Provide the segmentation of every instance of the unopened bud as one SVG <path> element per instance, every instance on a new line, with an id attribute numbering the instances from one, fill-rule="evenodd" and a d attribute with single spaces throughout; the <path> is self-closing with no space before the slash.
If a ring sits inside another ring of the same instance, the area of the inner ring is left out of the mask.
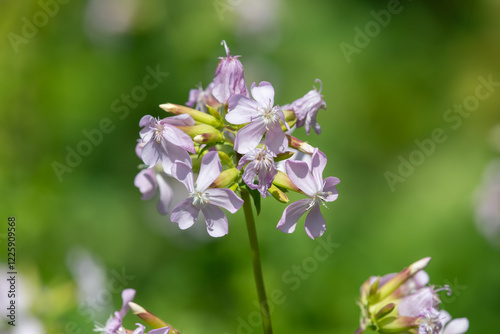
<path id="1" fill-rule="evenodd" d="M 295 153 L 291 151 L 287 151 L 283 153 L 279 153 L 274 159 L 275 163 L 276 162 L 280 161 L 285 160 L 293 156 Z"/>
<path id="2" fill-rule="evenodd" d="M 431 259 L 430 257 L 426 257 L 414 263 L 400 272 L 383 285 L 377 292 L 377 293 L 369 298 L 371 303 L 375 304 L 389 296 L 392 293 L 406 281 L 427 266 Z"/>
<path id="3" fill-rule="evenodd" d="M 210 188 L 225 188 L 232 184 L 239 176 L 240 172 L 238 169 L 234 168 L 229 168 L 231 169 L 224 170 L 210 186 Z"/>
<path id="4" fill-rule="evenodd" d="M 314 150 L 314 147 L 310 145 L 306 142 L 299 139 L 295 137 L 290 135 L 286 135 L 289 141 L 289 146 L 298 150 L 301 152 L 308 154 L 313 154 Z"/>
<path id="5" fill-rule="evenodd" d="M 222 116 L 220 114 L 217 110 L 216 108 L 212 107 L 209 105 L 206 106 L 209 113 L 214 117 L 219 120 L 222 120 Z"/>
<path id="6" fill-rule="evenodd" d="M 273 184 L 270 184 L 272 185 L 268 188 L 269 194 L 270 192 L 272 196 L 280 202 L 284 203 L 288 203 L 289 201 L 289 199 L 285 193 Z"/>
<path id="7" fill-rule="evenodd" d="M 179 334 L 179 331 L 174 328 L 169 324 L 164 321 L 145 309 L 141 306 L 133 302 L 129 302 L 128 304 L 133 313 L 136 315 L 147 324 L 154 328 L 154 329 L 158 329 L 166 327 L 170 327 L 170 333 L 175 334 Z"/>
<path id="8" fill-rule="evenodd" d="M 294 111 L 292 110 L 282 110 L 285 116 L 285 121 L 287 122 L 294 121 L 294 123 L 297 119 Z"/>
<path id="9" fill-rule="evenodd" d="M 221 133 L 215 128 L 209 125 L 205 124 L 198 124 L 200 125 L 188 126 L 176 126 L 181 130 L 193 138 L 193 141 L 199 144 L 203 144 L 216 143 L 222 141 L 223 137 Z"/>
<path id="10" fill-rule="evenodd" d="M 195 121 L 206 124 L 211 125 L 215 127 L 219 127 L 223 124 L 213 116 L 197 110 L 185 106 L 168 103 L 160 105 L 160 108 L 170 113 L 175 115 L 184 114 L 189 114 Z"/>
<path id="11" fill-rule="evenodd" d="M 288 175 L 280 171 L 278 171 L 273 181 L 273 184 L 279 187 L 280 187 L 291 190 L 296 192 L 303 193 L 289 178 Z"/>

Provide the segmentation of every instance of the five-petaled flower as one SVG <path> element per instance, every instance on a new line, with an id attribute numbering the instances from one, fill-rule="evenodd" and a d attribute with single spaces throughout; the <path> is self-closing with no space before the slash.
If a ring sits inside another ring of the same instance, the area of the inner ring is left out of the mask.
<path id="1" fill-rule="evenodd" d="M 277 226 L 277 228 L 286 233 L 292 233 L 295 229 L 298 220 L 305 212 L 310 211 L 307 216 L 305 222 L 305 229 L 308 235 L 313 239 L 322 235 L 326 229 L 326 225 L 325 220 L 320 211 L 320 204 L 325 205 L 325 202 L 331 202 L 337 199 L 338 193 L 336 186 L 341 181 L 335 177 L 328 177 L 323 180 L 322 174 L 327 162 L 326 156 L 316 148 L 314 152 L 309 166 L 306 162 L 298 161 L 291 161 L 287 160 L 285 164 L 288 176 L 293 183 L 310 198 L 300 200 L 289 205 L 285 210 Z"/>
<path id="2" fill-rule="evenodd" d="M 172 175 L 186 186 L 189 192 L 189 197 L 180 203 L 172 209 L 170 216 L 171 221 L 177 223 L 181 229 L 186 229 L 192 226 L 195 222 L 201 209 L 204 216 L 208 233 L 213 237 L 219 237 L 228 234 L 228 222 L 226 217 L 220 207 L 234 214 L 242 206 L 243 202 L 232 190 L 225 188 L 208 188 L 212 183 L 221 174 L 222 168 L 218 152 L 210 151 L 202 158 L 200 170 L 196 183 L 194 182 L 193 173 L 191 166 L 183 162 L 179 161 L 174 164 L 172 168 Z"/>
<path id="3" fill-rule="evenodd" d="M 285 117 L 283 112 L 279 106 L 274 106 L 274 88 L 270 83 L 263 81 L 257 86 L 253 83 L 251 89 L 253 100 L 243 95 L 235 95 L 230 98 L 228 102 L 228 113 L 225 120 L 233 124 L 248 124 L 238 131 L 235 139 L 234 148 L 238 153 L 243 154 L 257 147 L 265 134 L 265 145 L 269 151 L 275 154 L 284 153 L 288 145 L 288 140 L 282 128 L 283 123 L 288 129 L 288 125 L 285 121 Z"/>
<path id="4" fill-rule="evenodd" d="M 195 149 L 191 137 L 181 130 L 175 127 L 176 125 L 181 126 L 189 126 L 195 124 L 194 120 L 187 114 L 169 117 L 160 120 L 148 115 L 141 118 L 139 125 L 144 128 L 140 132 L 140 136 L 145 144 L 142 150 L 141 158 L 151 168 L 160 162 L 165 172 L 170 173 L 172 166 L 175 161 L 182 161 L 186 163 L 192 162 L 188 152 L 195 153 Z"/>
<path id="5" fill-rule="evenodd" d="M 274 161 L 275 155 L 264 148 L 256 148 L 249 151 L 239 160 L 238 169 L 242 169 L 245 164 L 249 164 L 245 168 L 242 178 L 245 183 L 252 189 L 258 189 L 258 190 L 264 199 L 267 195 L 267 191 L 271 185 L 277 173 L 277 168 Z M 258 184 L 255 184 L 254 182 L 256 175 L 258 179 Z"/>

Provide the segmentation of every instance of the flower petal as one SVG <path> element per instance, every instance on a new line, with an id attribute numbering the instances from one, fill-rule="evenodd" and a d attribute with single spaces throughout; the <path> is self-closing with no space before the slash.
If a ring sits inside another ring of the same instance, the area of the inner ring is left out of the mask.
<path id="1" fill-rule="evenodd" d="M 263 81 L 259 83 L 259 86 L 256 86 L 253 82 L 251 89 L 251 94 L 254 100 L 255 100 L 262 106 L 271 106 L 271 108 L 274 104 L 274 97 L 275 93 L 273 87 L 269 82 Z"/>
<path id="2" fill-rule="evenodd" d="M 214 182 L 221 173 L 222 167 L 219 156 L 217 151 L 210 151 L 202 157 L 200 171 L 197 179 L 196 186 L 196 190 L 203 192 Z"/>
<path id="3" fill-rule="evenodd" d="M 168 327 L 164 327 L 159 329 L 154 329 L 148 332 L 147 334 L 168 334 L 170 330 L 170 328 Z"/>
<path id="4" fill-rule="evenodd" d="M 323 191 L 326 192 L 330 192 L 332 193 L 325 198 L 326 202 L 331 202 L 337 199 L 338 197 L 338 189 L 337 191 L 336 185 L 340 183 L 340 180 L 336 177 L 327 177 L 323 182 Z"/>
<path id="5" fill-rule="evenodd" d="M 295 229 L 298 219 L 306 212 L 308 207 L 310 203 L 310 199 L 303 199 L 289 205 L 284 211 L 282 216 L 277 226 L 277 228 L 283 232 L 288 233 L 292 233 Z"/>
<path id="6" fill-rule="evenodd" d="M 468 329 L 469 325 L 469 322 L 467 318 L 459 318 L 452 320 L 445 328 L 442 334 L 461 334 L 465 333 Z"/>
<path id="7" fill-rule="evenodd" d="M 160 199 L 158 205 L 158 210 L 160 214 L 164 215 L 168 214 L 171 202 L 171 200 L 173 196 L 173 191 L 171 187 L 166 180 L 161 174 L 156 174 L 156 179 L 159 189 L 160 195 Z"/>
<path id="8" fill-rule="evenodd" d="M 192 166 L 192 162 L 190 157 L 187 151 L 183 148 L 179 146 L 170 144 L 170 143 L 162 145 L 163 150 L 161 152 L 161 161 L 163 169 L 167 174 L 172 174 L 171 170 L 175 162 L 182 162 L 189 166 Z"/>
<path id="9" fill-rule="evenodd" d="M 192 153 L 196 153 L 194 146 L 193 141 L 189 135 L 174 126 L 168 124 L 164 124 L 164 129 L 162 132 L 163 137 L 170 145 L 167 146 L 179 146 L 188 151 Z"/>
<path id="10" fill-rule="evenodd" d="M 136 176 L 134 180 L 134 185 L 139 189 L 142 194 L 141 200 L 149 200 L 155 195 L 157 188 L 155 173 L 154 169 L 144 169 L 139 172 Z"/>
<path id="11" fill-rule="evenodd" d="M 216 188 L 212 189 L 207 189 L 206 192 L 209 196 L 210 204 L 223 208 L 234 214 L 236 212 L 240 209 L 244 202 L 244 201 L 235 194 L 232 190 L 225 188 Z"/>
<path id="12" fill-rule="evenodd" d="M 150 115 L 146 115 L 142 117 L 139 123 L 139 126 L 142 127 L 148 126 L 149 129 L 150 120 L 153 119 L 155 119 Z"/>
<path id="13" fill-rule="evenodd" d="M 265 124 L 260 121 L 255 121 L 250 123 L 238 131 L 235 141 L 234 148 L 239 154 L 244 154 L 251 150 L 255 149 L 260 142 L 266 130 Z"/>
<path id="14" fill-rule="evenodd" d="M 261 113 L 257 110 L 260 107 L 258 103 L 248 98 L 243 95 L 233 95 L 228 101 L 228 112 L 225 117 L 228 122 L 234 124 L 243 124 L 251 122 L 255 118 Z"/>
<path id="15" fill-rule="evenodd" d="M 180 229 L 184 230 L 192 226 L 195 222 L 199 214 L 199 209 L 195 208 L 192 204 L 191 198 L 187 198 L 174 207 L 171 212 L 170 216 L 170 220 L 175 223 L 178 223 Z"/>
<path id="16" fill-rule="evenodd" d="M 324 169 L 327 163 L 327 159 L 326 155 L 315 147 L 312 157 L 310 164 L 311 164 L 311 172 L 314 178 L 315 182 L 318 187 L 322 187 L 323 185 L 323 177 L 322 177 Z"/>
<path id="17" fill-rule="evenodd" d="M 141 157 L 144 163 L 150 167 L 150 168 L 155 166 L 158 162 L 160 158 L 160 155 L 158 151 L 161 147 L 158 143 L 153 140 L 151 140 L 146 143 L 147 144 L 143 147 Z"/>
<path id="18" fill-rule="evenodd" d="M 277 155 L 277 154 L 285 152 L 288 146 L 288 140 L 279 122 L 276 122 L 275 125 L 268 129 L 266 134 L 265 143 L 269 151 Z"/>
<path id="19" fill-rule="evenodd" d="M 135 296 L 136 292 L 134 289 L 126 289 L 122 291 L 122 301 L 123 299 L 122 307 L 119 312 L 118 312 L 121 318 L 123 318 L 130 308 L 128 304 L 130 302 L 132 302 Z"/>
<path id="20" fill-rule="evenodd" d="M 190 193 L 194 191 L 195 190 L 194 185 L 193 174 L 192 169 L 190 166 L 183 162 L 176 162 L 172 167 L 171 172 L 173 177 L 184 184 Z"/>
<path id="21" fill-rule="evenodd" d="M 305 229 L 308 236 L 314 240 L 314 238 L 322 236 L 326 229 L 326 222 L 320 211 L 320 206 L 317 202 L 310 210 L 306 218 L 305 223 Z"/>
<path id="22" fill-rule="evenodd" d="M 210 236 L 215 237 L 220 237 L 228 233 L 228 222 L 226 217 L 222 210 L 216 206 L 208 204 L 201 209 L 205 218 L 205 221 L 207 226 L 207 230 Z"/>
<path id="23" fill-rule="evenodd" d="M 315 181 L 311 173 L 310 173 L 308 164 L 304 162 L 300 161 L 295 161 L 287 160 L 285 164 L 286 168 L 287 174 L 291 181 L 300 189 L 310 197 L 313 197 L 320 189 L 316 186 Z"/>
<path id="24" fill-rule="evenodd" d="M 245 169 L 242 177 L 243 181 L 248 185 L 246 186 L 250 187 L 251 189 L 255 189 L 259 186 L 253 183 L 257 174 L 256 162 L 251 162 Z"/>
<path id="25" fill-rule="evenodd" d="M 194 120 L 190 115 L 186 114 L 180 114 L 182 115 L 177 115 L 168 117 L 161 120 L 160 122 L 163 124 L 167 124 L 175 126 L 175 125 L 182 126 L 191 126 L 195 125 L 195 121 Z"/>

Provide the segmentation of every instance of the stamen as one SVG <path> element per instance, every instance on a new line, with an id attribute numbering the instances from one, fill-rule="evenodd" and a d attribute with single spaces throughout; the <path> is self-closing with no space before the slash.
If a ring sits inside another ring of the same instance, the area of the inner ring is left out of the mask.
<path id="1" fill-rule="evenodd" d="M 208 194 L 200 192 L 201 191 L 196 190 L 195 191 L 189 194 L 189 198 L 192 198 L 192 205 L 197 208 L 200 209 L 210 202 L 208 195 Z"/>

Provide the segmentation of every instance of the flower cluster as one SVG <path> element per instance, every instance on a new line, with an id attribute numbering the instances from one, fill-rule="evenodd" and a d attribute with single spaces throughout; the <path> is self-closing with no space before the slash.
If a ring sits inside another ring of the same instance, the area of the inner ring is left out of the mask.
<path id="1" fill-rule="evenodd" d="M 398 273 L 394 273 L 379 277 L 370 277 L 361 287 L 361 297 L 359 304 L 361 310 L 360 327 L 356 333 L 362 333 L 366 328 L 381 333 L 449 334 L 461 334 L 467 332 L 469 324 L 467 318 L 452 319 L 448 312 L 439 309 L 440 300 L 437 292 L 444 290 L 451 295 L 451 290 L 448 286 L 438 289 L 429 284 L 429 276 L 424 270 L 431 258 L 423 258 Z"/>
<path id="2" fill-rule="evenodd" d="M 122 322 L 123 319 L 130 309 L 140 318 L 155 329 L 151 330 L 147 334 L 179 334 L 178 331 L 140 306 L 132 302 L 135 296 L 136 291 L 133 289 L 126 289 L 122 291 L 122 297 L 123 303 L 120 311 L 116 311 L 108 320 L 105 326 L 98 326 L 93 330 L 96 332 L 100 332 L 106 334 L 146 334 L 144 324 L 136 323 L 137 328 L 134 330 L 127 329 L 123 327 Z"/>
<path id="3" fill-rule="evenodd" d="M 321 129 L 316 120 L 318 111 L 327 107 L 320 90 L 313 89 L 297 100 L 282 107 L 275 103 L 275 88 L 268 82 L 253 83 L 249 92 L 244 77 L 244 68 L 237 56 L 232 56 L 224 40 L 226 57 L 221 57 L 215 73 L 215 77 L 205 90 L 201 87 L 191 90 L 186 106 L 167 103 L 159 106 L 174 116 L 161 119 L 146 115 L 140 121 L 140 139 L 136 151 L 144 163 L 134 182 L 143 195 L 142 199 L 151 199 L 159 189 L 160 195 L 159 211 L 163 214 L 170 214 L 170 220 L 178 224 L 181 229 L 192 227 L 201 211 L 205 220 L 208 233 L 215 238 L 228 234 L 228 220 L 221 208 L 235 214 L 244 203 L 238 195 L 241 191 L 251 191 L 257 207 L 261 198 L 271 195 L 280 202 L 288 203 L 289 199 L 285 192 L 292 191 L 305 194 L 308 198 L 290 204 L 284 211 L 276 227 L 287 234 L 293 232 L 298 220 L 304 213 L 309 212 L 305 221 L 305 231 L 313 239 L 322 235 L 327 227 L 319 207 L 338 198 L 336 186 L 340 181 L 334 177 L 322 178 L 327 161 L 326 155 L 318 149 L 291 135 L 292 129 L 304 126 L 308 135 L 311 127 L 319 134 Z M 170 210 L 173 192 L 167 181 L 167 176 L 176 179 L 187 188 L 189 196 Z M 310 163 L 294 160 L 294 154 L 298 151 L 310 155 Z M 275 164 L 283 160 L 286 173 L 279 171 Z"/>

